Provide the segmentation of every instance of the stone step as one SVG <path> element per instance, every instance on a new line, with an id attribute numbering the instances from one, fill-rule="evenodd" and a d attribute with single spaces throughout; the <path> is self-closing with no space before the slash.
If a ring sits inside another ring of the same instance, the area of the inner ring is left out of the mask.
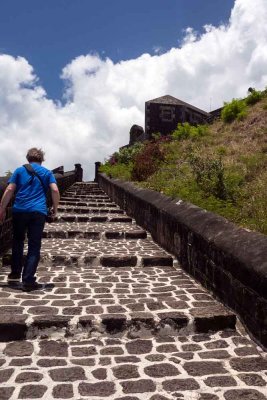
<path id="1" fill-rule="evenodd" d="M 106 214 L 124 214 L 126 213 L 122 210 L 118 208 L 107 208 L 97 207 L 93 207 L 87 208 L 89 207 L 75 206 L 59 206 L 58 208 L 58 212 L 61 213 L 66 213 L 85 214 L 90 213 L 97 214 L 101 213 Z"/>
<path id="2" fill-rule="evenodd" d="M 115 204 L 116 204 L 111 201 L 109 197 L 103 197 L 87 196 L 90 198 L 81 200 L 74 198 L 76 197 L 67 197 L 63 196 L 60 198 L 60 202 L 61 202 L 74 203 L 94 203 L 104 204 L 102 203 L 110 204 L 108 203 Z"/>
<path id="3" fill-rule="evenodd" d="M 150 238 L 139 240 L 138 241 L 130 239 L 117 239 L 113 241 L 103 239 L 102 241 L 91 239 L 43 239 L 41 253 L 42 257 L 47 258 L 55 256 L 63 257 L 68 259 L 69 256 L 78 258 L 91 257 L 99 259 L 102 265 L 110 266 L 116 266 L 117 262 L 119 266 L 154 265 L 173 265 L 173 257 L 154 242 Z M 108 259 L 112 264 L 113 265 L 108 265 Z"/>
<path id="4" fill-rule="evenodd" d="M 59 238 L 63 239 L 78 238 L 90 239 L 101 240 L 110 239 L 108 240 L 121 239 L 131 239 L 135 240 L 147 238 L 147 232 L 141 229 L 139 230 L 133 230 L 122 232 L 124 231 L 99 231 L 99 229 L 94 230 L 74 229 L 66 229 L 62 228 L 60 229 L 48 230 L 44 230 L 43 234 L 43 238 Z"/>
<path id="5" fill-rule="evenodd" d="M 110 202 L 88 201 L 90 202 L 82 201 L 75 201 L 77 200 L 70 201 L 66 201 L 62 200 L 59 202 L 60 206 L 76 206 L 95 207 L 99 207 L 114 208 L 118 208 L 118 206 L 114 203 Z"/>
<path id="6" fill-rule="evenodd" d="M 105 195 L 105 192 L 101 190 L 93 189 L 91 190 L 68 190 L 64 193 L 67 195 L 69 195 L 69 194 L 73 196 L 80 195 Z"/>
<path id="7" fill-rule="evenodd" d="M 98 214 L 100 215 L 92 214 L 66 214 L 62 213 L 61 215 L 59 212 L 57 220 L 54 224 L 65 222 L 85 222 L 104 223 L 108 223 L 106 222 L 113 223 L 129 223 L 134 222 L 132 218 L 122 214 L 117 213 L 115 214 Z"/>
<path id="8" fill-rule="evenodd" d="M 72 186 L 67 189 L 70 190 L 91 190 L 89 189 L 96 190 L 102 190 L 99 186 L 98 184 L 94 185 L 87 184 L 83 185 L 79 185 L 73 184 Z"/>
<path id="9" fill-rule="evenodd" d="M 101 196 L 105 196 L 105 193 L 103 192 L 96 193 L 88 192 L 89 193 L 83 192 L 77 192 L 79 193 L 73 192 L 65 192 L 64 195 L 66 197 L 72 197 L 74 199 L 78 199 L 82 197 L 87 197 L 102 198 L 106 198 L 104 197 L 99 197 Z"/>
<path id="10" fill-rule="evenodd" d="M 97 191 L 104 191 L 98 186 L 100 185 L 74 185 L 76 184 L 73 185 L 66 190 L 70 191 L 81 190 L 90 191 L 88 190 Z"/>
<path id="11" fill-rule="evenodd" d="M 93 181 L 89 181 L 85 182 L 86 181 L 82 182 L 77 182 L 72 185 L 72 187 L 89 187 L 87 186 L 91 187 L 89 186 L 94 187 L 99 187 L 98 183 Z"/>
<path id="12" fill-rule="evenodd" d="M 107 239 L 97 240 L 94 238 L 80 239 L 66 239 L 52 238 L 52 239 L 42 239 L 41 258 L 42 262 L 51 263 L 55 265 L 71 265 L 72 267 L 84 265 L 93 266 L 100 265 L 106 267 L 113 267 L 117 268 L 126 267 L 169 266 L 173 266 L 173 257 L 162 249 L 149 238 L 140 240 L 128 239 L 121 239 L 111 240 Z M 5 264 L 11 263 L 11 259 L 10 254 L 6 254 L 3 259 Z M 25 252 L 28 250 L 25 245 Z"/>
<path id="13" fill-rule="evenodd" d="M 106 201 L 110 201 L 110 198 L 106 195 L 98 195 L 100 196 L 94 195 L 86 195 L 74 196 L 66 195 L 66 192 L 61 198 L 61 200 L 66 201 L 64 200 L 78 201 L 76 200 L 87 201 L 97 201 L 101 202 L 101 201 L 105 202 Z"/>
<path id="14" fill-rule="evenodd" d="M 91 187 L 93 186 L 85 187 L 79 187 L 72 185 L 74 186 L 72 186 L 65 191 L 68 192 L 78 192 L 76 191 L 94 192 L 98 193 L 99 192 L 104 192 L 99 186 Z"/>
<path id="15" fill-rule="evenodd" d="M 96 199 L 100 198 L 101 199 L 106 199 L 107 197 L 107 196 L 104 192 L 94 193 L 90 192 L 86 193 L 84 192 L 80 193 L 70 192 L 64 192 L 64 197 L 69 197 L 73 199 L 79 199 L 84 200 L 84 198 L 88 199 L 92 198 Z M 110 202 L 110 198 L 108 198 L 109 200 Z"/>
<path id="16" fill-rule="evenodd" d="M 79 249 L 69 252 L 65 254 L 54 249 L 47 249 L 43 246 L 41 253 L 40 261 L 48 266 L 51 264 L 58 268 L 64 266 L 69 266 L 73 268 L 80 268 L 81 266 L 92 267 L 100 266 L 107 267 L 111 267 L 117 269 L 127 267 L 134 267 L 138 268 L 142 267 L 159 266 L 173 266 L 173 261 L 172 257 L 167 255 L 149 256 L 143 256 L 127 255 L 116 253 L 112 255 L 108 254 L 101 255 L 100 252 L 92 251 L 83 251 Z M 3 266 L 11 266 L 11 253 L 7 252 L 2 258 L 2 262 Z M 88 238 L 87 241 L 98 240 L 91 233 L 92 238 Z M 99 243 L 110 241 L 109 239 L 103 238 Z M 26 262 L 26 252 L 23 256 L 23 262 Z M 56 240 L 59 238 L 54 238 L 51 240 Z M 71 239 L 62 239 L 66 241 Z M 130 239 L 134 242 L 137 240 Z"/>
<path id="17" fill-rule="evenodd" d="M 47 400 L 59 399 L 136 400 L 172 400 L 176 399 L 191 400 L 266 400 L 266 361 L 248 339 L 245 346 L 239 346 L 242 342 L 237 332 L 226 331 L 215 334 L 199 334 L 174 337 L 153 337 L 129 339 L 125 338 L 103 337 L 57 340 L 33 340 L 0 344 L 0 352 L 4 355 L 1 377 L 0 399 L 24 399 L 41 398 Z M 242 348 L 252 352 L 252 356 L 241 356 Z"/>
<path id="18" fill-rule="evenodd" d="M 136 231 L 141 231 L 146 232 L 142 228 L 134 223 L 128 223 L 122 222 L 114 223 L 116 222 L 106 223 L 104 222 L 100 224 L 92 222 L 60 222 L 56 223 L 46 224 L 44 230 L 46 232 L 61 230 L 66 231 L 76 230 L 83 231 L 94 231 L 102 233 L 105 232 L 114 232 L 116 236 L 118 232 L 122 233 Z"/>
<path id="19" fill-rule="evenodd" d="M 22 292 L 18 286 L 10 287 L 5 285 L 7 274 L 6 268 L 2 268 L 0 274 L 1 282 L 0 315 L 0 341 L 18 340 L 46 335 L 51 336 L 53 329 L 49 334 L 49 329 L 56 328 L 57 337 L 65 337 L 66 334 L 75 336 L 82 332 L 90 335 L 101 334 L 119 334 L 130 337 L 133 333 L 140 336 L 145 330 L 151 336 L 169 336 L 186 335 L 195 333 L 214 332 L 229 328 L 235 329 L 236 316 L 216 301 L 187 275 L 181 271 L 168 267 L 148 267 L 144 269 L 126 268 L 115 270 L 113 268 L 95 267 L 88 268 L 84 266 L 78 269 L 61 266 L 56 268 L 52 265 L 40 265 L 38 269 L 38 281 L 50 286 L 46 288 L 28 293 Z"/>
<path id="20" fill-rule="evenodd" d="M 109 240 L 116 239 L 143 239 L 147 238 L 147 232 L 143 229 L 135 224 L 125 223 L 103 223 L 101 224 L 89 222 L 87 223 L 69 223 L 65 222 L 61 223 L 46 224 L 44 231 L 43 237 L 46 238 L 82 238 L 109 239 Z"/>

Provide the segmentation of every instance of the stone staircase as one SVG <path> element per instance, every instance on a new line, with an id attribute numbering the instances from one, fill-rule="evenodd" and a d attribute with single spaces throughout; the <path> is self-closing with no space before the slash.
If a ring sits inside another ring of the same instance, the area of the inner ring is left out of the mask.
<path id="1" fill-rule="evenodd" d="M 38 281 L 44 284 L 44 289 L 28 293 L 22 292 L 19 287 L 6 286 L 9 256 L 5 257 L 0 274 L 0 399 L 65 399 L 162 400 L 182 399 L 187 400 L 236 400 L 240 399 L 261 400 L 267 397 L 266 382 L 267 361 L 264 353 L 248 338 L 233 312 L 223 306 L 181 269 L 175 259 L 153 241 L 149 233 L 145 231 L 113 203 L 96 183 L 76 183 L 61 198 L 58 221 L 45 227 L 40 264 L 38 268 Z"/>

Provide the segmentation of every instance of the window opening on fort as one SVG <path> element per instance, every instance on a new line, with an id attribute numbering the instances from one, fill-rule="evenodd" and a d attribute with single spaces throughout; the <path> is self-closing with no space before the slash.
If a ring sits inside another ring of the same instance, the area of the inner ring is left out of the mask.
<path id="1" fill-rule="evenodd" d="M 175 109 L 173 107 L 165 106 L 161 106 L 160 109 L 160 117 L 162 121 L 173 121 L 175 117 Z"/>

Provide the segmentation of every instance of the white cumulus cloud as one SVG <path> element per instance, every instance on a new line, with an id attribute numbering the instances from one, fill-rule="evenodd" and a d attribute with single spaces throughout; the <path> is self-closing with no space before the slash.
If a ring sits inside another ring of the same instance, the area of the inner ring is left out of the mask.
<path id="1" fill-rule="evenodd" d="M 267 0 L 236 0 L 228 23 L 217 27 L 206 25 L 202 34 L 195 32 L 194 28 L 189 27 L 185 29 L 185 36 L 180 46 L 158 54 L 144 54 L 137 58 L 115 63 L 108 58 L 104 59 L 97 54 L 81 55 L 64 67 L 61 77 L 65 85 L 64 102 L 60 103 L 48 98 L 44 88 L 39 85 L 32 66 L 22 57 L 16 58 L 6 54 L 0 54 L 0 175 L 24 163 L 24 156 L 28 148 L 34 146 L 41 147 L 46 151 L 47 159 L 46 165 L 51 168 L 62 165 L 68 170 L 73 168 L 73 163 L 80 162 L 84 166 L 86 179 L 93 179 L 94 162 L 103 159 L 129 141 L 129 130 L 132 124 L 144 125 L 144 104 L 147 100 L 167 94 L 172 95 L 208 111 L 211 103 L 213 109 L 221 106 L 224 100 L 245 96 L 248 87 L 252 86 L 261 89 L 267 85 Z"/>

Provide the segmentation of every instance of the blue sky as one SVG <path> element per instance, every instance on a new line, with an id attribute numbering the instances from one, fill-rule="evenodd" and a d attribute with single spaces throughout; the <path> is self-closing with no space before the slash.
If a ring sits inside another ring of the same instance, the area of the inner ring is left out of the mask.
<path id="1" fill-rule="evenodd" d="M 129 130 L 134 123 L 144 127 L 144 101 L 168 94 L 190 103 L 206 111 L 217 108 L 235 97 L 244 97 L 249 87 L 264 89 L 267 85 L 267 0 L 141 0 L 0 0 L 0 175 L 25 162 L 24 156 L 30 146 L 42 147 L 46 154 L 46 166 L 53 168 L 63 164 L 67 170 L 73 168 L 73 164 L 79 162 L 84 166 L 86 179 L 93 178 L 94 162 L 103 160 L 129 142 Z"/>
<path id="2" fill-rule="evenodd" d="M 110 57 L 114 62 L 135 58 L 146 52 L 153 54 L 156 48 L 160 48 L 162 53 L 173 47 L 177 47 L 183 35 L 183 30 L 189 26 L 201 32 L 203 24 L 211 24 L 217 26 L 228 21 L 235 0 L 84 0 L 1 0 L 0 7 L 0 52 L 12 55 L 25 57 L 34 69 L 49 97 L 56 98 L 62 98 L 63 85 L 59 77 L 64 66 L 77 56 L 94 52 L 98 53 L 103 57 Z"/>

